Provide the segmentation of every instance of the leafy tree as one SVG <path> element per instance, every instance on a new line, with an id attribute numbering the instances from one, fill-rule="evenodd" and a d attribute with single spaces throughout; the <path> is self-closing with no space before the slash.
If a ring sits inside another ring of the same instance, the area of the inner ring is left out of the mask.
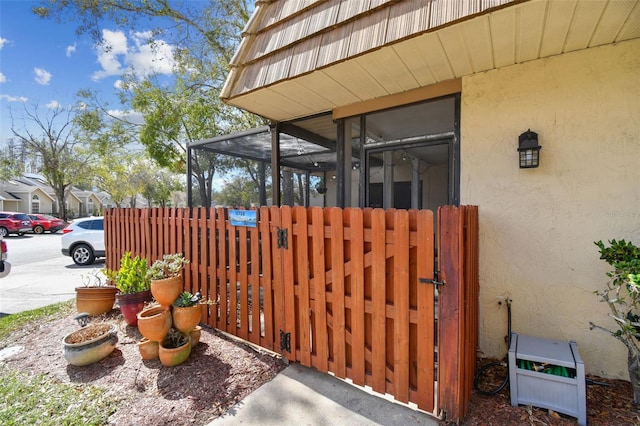
<path id="1" fill-rule="evenodd" d="M 19 149 L 11 138 L 8 142 L 8 146 L 1 150 L 0 151 L 0 181 L 4 181 L 9 180 L 21 174 L 24 172 L 25 160 L 25 153 L 23 149 Z"/>
<path id="2" fill-rule="evenodd" d="M 222 103 L 219 94 L 228 72 L 228 64 L 238 44 L 241 32 L 250 15 L 253 0 L 213 0 L 209 2 L 170 2 L 166 0 L 103 0 L 48 0 L 42 2 L 42 6 L 34 9 L 35 13 L 45 18 L 79 21 L 77 33 L 88 33 L 98 42 L 101 37 L 100 21 L 109 20 L 125 28 L 133 28 L 143 20 L 156 24 L 150 44 L 161 38 L 170 42 L 176 47 L 175 54 L 176 66 L 174 70 L 175 81 L 173 85 L 164 85 L 154 76 L 148 76 L 142 82 L 134 73 L 124 77 L 122 100 L 144 116 L 144 125 L 140 133 L 140 140 L 149 154 L 158 164 L 175 172 L 185 172 L 187 143 L 253 127 L 263 121 L 259 118 Z M 196 184 L 201 205 L 210 205 L 213 175 L 228 169 L 233 164 L 214 153 L 195 153 L 192 163 L 193 179 Z M 170 21 L 174 26 L 165 25 Z"/>
<path id="3" fill-rule="evenodd" d="M 76 108 L 64 109 L 58 106 L 48 110 L 44 117 L 39 113 L 37 105 L 30 109 L 25 105 L 22 119 L 23 125 L 19 129 L 12 115 L 12 132 L 20 141 L 30 155 L 37 156 L 41 162 L 41 170 L 39 170 L 53 190 L 59 205 L 61 217 L 66 220 L 67 218 L 66 200 L 74 182 L 78 181 L 86 171 L 86 164 L 90 162 L 91 151 L 79 149 L 85 141 L 78 138 L 79 134 L 78 123 L 74 120 Z"/>

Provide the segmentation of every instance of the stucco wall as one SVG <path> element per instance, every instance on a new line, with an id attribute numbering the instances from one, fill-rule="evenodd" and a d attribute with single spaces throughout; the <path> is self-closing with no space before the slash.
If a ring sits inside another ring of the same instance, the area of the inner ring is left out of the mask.
<path id="1" fill-rule="evenodd" d="M 512 66 L 463 79 L 461 122 L 461 204 L 479 205 L 480 225 L 480 347 L 485 356 L 503 356 L 506 352 L 506 309 L 498 306 L 498 297 L 509 296 L 513 299 L 513 331 L 543 337 L 577 341 L 588 373 L 628 380 L 625 345 L 602 331 L 588 329 L 590 321 L 609 327 L 613 325 L 608 309 L 592 292 L 605 286 L 607 265 L 600 259 L 594 240 L 624 239 L 640 244 L 640 39 Z M 536 169 L 518 169 L 516 152 L 518 135 L 529 128 L 538 133 L 541 146 L 541 166 Z"/>

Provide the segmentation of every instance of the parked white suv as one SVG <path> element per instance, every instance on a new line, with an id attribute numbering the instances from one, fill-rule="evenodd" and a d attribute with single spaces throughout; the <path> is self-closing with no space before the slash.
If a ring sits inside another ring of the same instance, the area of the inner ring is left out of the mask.
<path id="1" fill-rule="evenodd" d="M 95 259 L 101 257 L 105 257 L 104 228 L 104 217 L 89 217 L 75 220 L 62 230 L 63 234 L 61 238 L 62 250 L 62 255 L 71 256 L 75 264 L 82 266 L 94 263 Z"/>

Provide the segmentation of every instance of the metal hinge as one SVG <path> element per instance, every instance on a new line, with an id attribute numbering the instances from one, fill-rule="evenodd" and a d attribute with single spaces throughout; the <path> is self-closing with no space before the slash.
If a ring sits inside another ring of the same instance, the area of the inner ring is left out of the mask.
<path id="1" fill-rule="evenodd" d="M 283 248 L 288 249 L 288 229 L 284 228 L 286 229 L 277 228 L 277 248 Z"/>
<path id="2" fill-rule="evenodd" d="M 285 351 L 285 350 L 290 353 L 291 353 L 290 339 L 291 339 L 291 332 L 287 333 L 281 330 L 280 331 L 280 349 L 281 351 Z"/>
<path id="3" fill-rule="evenodd" d="M 439 278 L 439 271 L 437 270 L 435 271 L 434 272 L 434 279 L 419 278 L 419 282 L 421 283 L 434 284 L 437 288 L 440 286 L 444 286 L 445 284 L 444 280 L 440 281 Z"/>

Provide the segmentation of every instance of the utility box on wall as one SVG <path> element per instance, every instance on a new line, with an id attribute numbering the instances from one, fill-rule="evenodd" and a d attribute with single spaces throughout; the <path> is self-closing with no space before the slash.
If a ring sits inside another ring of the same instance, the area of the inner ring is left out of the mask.
<path id="1" fill-rule="evenodd" d="M 523 405 L 531 405 L 536 407 L 545 408 L 576 417 L 579 425 L 586 426 L 586 386 L 584 364 L 579 354 L 576 342 L 570 342 L 540 338 L 513 333 L 509 350 L 509 366 L 511 401 L 512 406 Z"/>

